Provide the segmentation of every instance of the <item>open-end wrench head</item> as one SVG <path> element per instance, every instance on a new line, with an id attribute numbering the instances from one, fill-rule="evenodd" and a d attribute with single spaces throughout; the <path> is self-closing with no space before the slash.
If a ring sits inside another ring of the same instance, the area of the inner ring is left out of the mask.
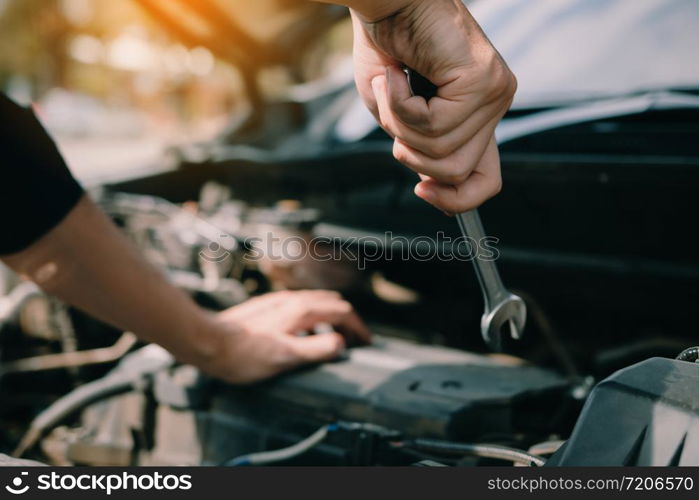
<path id="1" fill-rule="evenodd" d="M 493 351 L 498 352 L 502 352 L 502 334 L 509 334 L 513 339 L 521 339 L 526 322 L 526 305 L 522 299 L 518 296 L 510 293 L 504 299 L 494 306 L 492 310 L 485 312 L 481 320 L 481 327 L 483 338 Z"/>

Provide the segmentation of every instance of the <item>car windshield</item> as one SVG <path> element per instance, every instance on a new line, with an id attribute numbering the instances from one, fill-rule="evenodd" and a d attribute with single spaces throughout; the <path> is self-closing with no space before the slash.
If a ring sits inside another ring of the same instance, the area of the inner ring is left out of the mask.
<path id="1" fill-rule="evenodd" d="M 476 0 L 469 3 L 472 13 L 518 76 L 520 86 L 514 108 L 522 108 L 562 105 L 574 101 L 610 96 L 626 95 L 645 90 L 664 89 L 699 89 L 699 0 Z"/>

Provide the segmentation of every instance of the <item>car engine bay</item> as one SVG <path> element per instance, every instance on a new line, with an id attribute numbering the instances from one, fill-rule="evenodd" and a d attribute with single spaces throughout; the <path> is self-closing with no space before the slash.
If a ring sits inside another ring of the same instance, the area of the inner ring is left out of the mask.
<path id="1" fill-rule="evenodd" d="M 353 346 L 335 362 L 303 369 L 251 387 L 233 387 L 203 375 L 193 367 L 175 363 L 169 354 L 154 344 L 142 348 L 133 334 L 118 332 L 49 297 L 33 285 L 5 272 L 2 311 L 2 446 L 5 451 L 59 465 L 239 465 L 257 453 L 265 460 L 286 465 L 455 465 L 504 464 L 541 465 L 563 446 L 594 386 L 606 373 L 578 374 L 580 363 L 557 336 L 543 312 L 534 307 L 529 335 L 548 336 L 551 353 L 546 356 L 526 345 L 513 346 L 519 355 L 488 353 L 475 327 L 480 305 L 475 288 L 470 290 L 473 302 L 461 316 L 470 319 L 469 335 L 459 332 L 459 321 L 449 329 L 430 330 L 405 312 L 420 305 L 422 294 L 409 282 L 391 282 L 391 258 L 367 259 L 363 265 L 346 257 L 361 255 L 360 248 L 326 261 L 256 251 L 256 245 L 336 231 L 332 238 L 343 238 L 337 226 L 323 222 L 319 209 L 305 208 L 299 201 L 280 201 L 273 206 L 258 208 L 231 197 L 229 188 L 216 182 L 206 182 L 197 201 L 174 203 L 159 197 L 105 190 L 95 191 L 94 196 L 143 253 L 173 281 L 204 306 L 216 310 L 230 307 L 256 294 L 278 289 L 338 288 L 358 306 L 376 336 L 371 346 Z M 639 463 L 695 463 L 695 447 L 672 458 L 650 449 Z M 697 439 L 696 406 L 693 411 L 679 410 L 687 429 L 681 442 Z M 285 450 L 321 433 L 323 440 L 288 455 L 265 457 L 267 450 Z M 697 376 L 693 350 L 685 361 L 655 360 Z M 465 268 L 463 281 L 469 283 L 470 263 L 458 262 L 445 265 Z M 569 460 L 584 462 L 589 453 L 575 453 Z M 692 393 L 678 391 L 679 407 L 683 397 L 696 401 Z M 615 418 L 624 417 L 624 406 Z"/>
<path id="2" fill-rule="evenodd" d="M 300 369 L 252 386 L 233 387 L 177 362 L 160 346 L 142 344 L 134 333 L 119 331 L 57 300 L 0 265 L 0 453 L 61 466 L 195 465 L 434 466 L 699 465 L 699 354 L 694 313 L 699 296 L 699 259 L 694 234 L 699 161 L 699 99 L 697 88 L 634 88 L 613 94 L 589 92 L 579 99 L 542 90 L 536 103 L 512 108 L 498 130 L 505 190 L 481 209 L 483 221 L 494 238 L 503 281 L 526 302 L 529 316 L 523 339 L 506 343 L 501 353 L 488 350 L 479 327 L 484 304 L 471 263 L 456 258 L 450 242 L 459 235 L 456 222 L 413 196 L 414 175 L 392 159 L 392 142 L 362 107 L 350 78 L 298 86 L 282 98 L 266 102 L 249 80 L 255 111 L 212 141 L 172 146 L 158 166 L 122 179 L 88 184 L 92 197 L 154 266 L 204 307 L 219 312 L 265 292 L 324 288 L 340 292 L 355 307 L 375 336 L 371 346 L 351 345 L 336 361 Z M 347 18 L 344 9 L 316 7 L 320 20 L 291 34 L 314 32 L 283 48 L 298 70 L 301 50 L 316 43 L 326 27 Z M 323 335 L 324 324 L 302 334 Z M 498 7 L 489 3 L 496 28 Z M 695 4 L 684 2 L 686 9 L 697 14 Z M 159 3 L 139 0 L 153 10 Z"/>

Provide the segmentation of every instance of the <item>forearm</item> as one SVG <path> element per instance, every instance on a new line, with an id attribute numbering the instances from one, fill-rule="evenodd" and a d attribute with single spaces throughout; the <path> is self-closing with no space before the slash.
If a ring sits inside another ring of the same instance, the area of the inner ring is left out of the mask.
<path id="1" fill-rule="evenodd" d="M 61 223 L 32 246 L 14 255 L 3 257 L 3 261 L 18 273 L 34 281 L 46 291 L 108 323 L 135 333 L 145 340 L 159 343 L 181 361 L 199 364 L 205 363 L 217 351 L 219 339 L 213 328 L 209 328 L 213 322 L 209 314 L 195 304 L 187 295 L 168 283 L 161 273 L 150 265 L 88 197 L 84 196 L 78 204 Z"/>

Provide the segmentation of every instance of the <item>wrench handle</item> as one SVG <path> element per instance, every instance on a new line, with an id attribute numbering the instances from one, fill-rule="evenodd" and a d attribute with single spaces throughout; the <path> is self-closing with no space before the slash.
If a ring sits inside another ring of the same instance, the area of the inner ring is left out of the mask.
<path id="1" fill-rule="evenodd" d="M 491 310 L 495 303 L 504 298 L 505 289 L 494 261 L 482 259 L 478 256 L 478 247 L 477 247 L 472 261 L 483 295 L 486 310 Z M 457 215 L 456 217 L 463 236 L 471 243 L 475 242 L 479 245 L 486 236 L 478 211 L 474 209 Z M 438 88 L 424 76 L 406 66 L 405 71 L 412 94 L 423 97 L 428 101 L 437 95 Z"/>
<path id="2" fill-rule="evenodd" d="M 458 214 L 456 217 L 463 236 L 468 239 L 470 244 L 476 243 L 477 247 L 474 249 L 472 263 L 482 291 L 486 310 L 491 310 L 494 305 L 491 301 L 496 303 L 504 298 L 503 294 L 505 289 L 494 261 L 481 258 L 478 254 L 478 250 L 482 241 L 487 238 L 477 209 L 472 210 Z"/>

